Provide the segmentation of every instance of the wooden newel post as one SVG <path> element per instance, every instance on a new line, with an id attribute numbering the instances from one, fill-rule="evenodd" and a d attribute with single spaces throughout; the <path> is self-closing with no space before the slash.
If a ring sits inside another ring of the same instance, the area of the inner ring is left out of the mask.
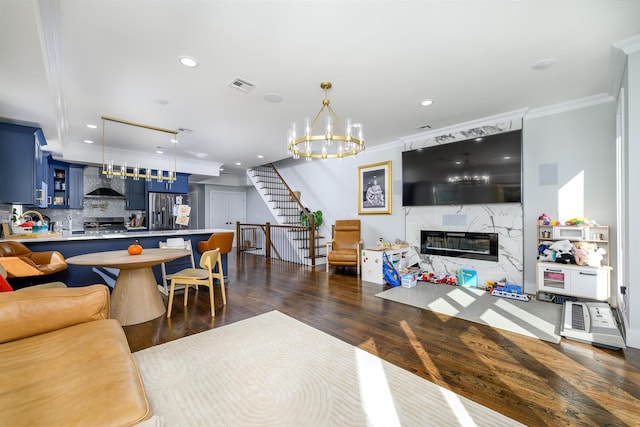
<path id="1" fill-rule="evenodd" d="M 271 251 L 271 245 L 270 226 L 270 222 L 266 222 L 265 233 L 265 257 L 268 259 L 272 258 L 271 257 L 270 253 Z"/>
<path id="2" fill-rule="evenodd" d="M 309 258 L 310 256 L 312 266 L 315 266 L 315 229 L 316 231 L 315 224 L 315 215 L 312 214 L 308 215 L 309 219 Z"/>
<path id="3" fill-rule="evenodd" d="M 241 230 L 239 221 L 237 221 L 236 224 L 236 256 L 239 257 L 241 253 L 241 239 L 240 232 Z"/>

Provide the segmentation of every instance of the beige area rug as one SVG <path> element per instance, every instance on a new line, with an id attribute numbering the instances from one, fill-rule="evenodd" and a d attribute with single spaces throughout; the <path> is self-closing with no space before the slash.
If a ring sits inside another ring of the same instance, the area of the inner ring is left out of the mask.
<path id="1" fill-rule="evenodd" d="M 561 338 L 559 332 L 563 305 L 535 300 L 523 301 L 492 296 L 490 293 L 481 289 L 426 282 L 419 282 L 412 288 L 396 287 L 380 293 L 375 296 L 393 301 L 482 324 L 554 343 L 559 343 Z"/>
<path id="2" fill-rule="evenodd" d="M 167 426 L 470 426 L 507 426 L 522 425 L 513 420 L 382 360 L 377 357 L 304 324 L 277 311 L 272 312 L 134 353 L 139 365 L 153 412 Z"/>

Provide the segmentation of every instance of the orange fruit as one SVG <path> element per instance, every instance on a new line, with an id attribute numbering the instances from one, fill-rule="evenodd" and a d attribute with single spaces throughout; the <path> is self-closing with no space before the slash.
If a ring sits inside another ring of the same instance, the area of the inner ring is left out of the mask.
<path id="1" fill-rule="evenodd" d="M 137 255 L 141 254 L 143 250 L 142 246 L 139 245 L 137 239 L 134 244 L 130 245 L 127 250 L 130 255 Z"/>

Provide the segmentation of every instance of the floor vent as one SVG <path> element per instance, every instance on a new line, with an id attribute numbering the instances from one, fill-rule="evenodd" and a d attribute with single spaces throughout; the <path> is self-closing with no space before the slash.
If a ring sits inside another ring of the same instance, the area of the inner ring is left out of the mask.
<path id="1" fill-rule="evenodd" d="M 241 78 L 237 77 L 231 82 L 230 82 L 228 86 L 243 92 L 248 93 L 255 88 L 256 85 Z"/>

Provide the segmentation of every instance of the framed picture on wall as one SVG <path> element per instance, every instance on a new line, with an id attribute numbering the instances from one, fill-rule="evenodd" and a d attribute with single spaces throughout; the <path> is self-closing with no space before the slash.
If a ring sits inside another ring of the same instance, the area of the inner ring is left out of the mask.
<path id="1" fill-rule="evenodd" d="M 391 214 L 392 210 L 391 205 L 392 190 L 391 185 L 392 182 L 391 177 L 392 172 L 391 167 L 391 161 L 376 163 L 358 167 L 358 214 Z"/>

